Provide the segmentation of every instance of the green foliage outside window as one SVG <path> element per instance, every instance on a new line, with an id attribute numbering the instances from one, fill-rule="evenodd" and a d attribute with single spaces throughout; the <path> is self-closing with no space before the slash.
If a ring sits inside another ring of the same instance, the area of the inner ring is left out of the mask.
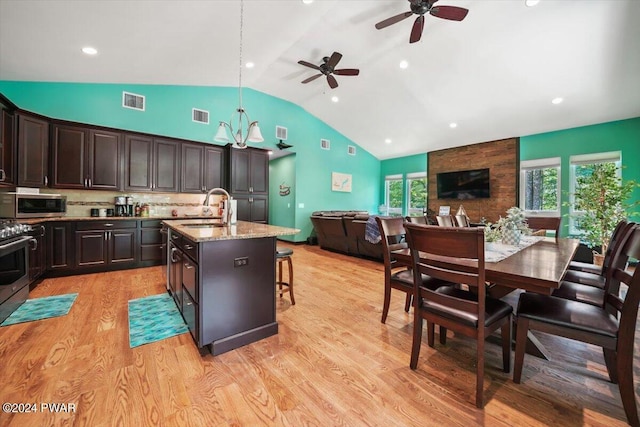
<path id="1" fill-rule="evenodd" d="M 409 205 L 410 209 L 418 209 L 422 210 L 426 205 L 426 196 L 427 192 L 426 185 L 427 180 L 425 176 L 425 178 L 412 179 L 408 181 L 410 186 L 409 193 Z"/>
<path id="2" fill-rule="evenodd" d="M 548 210 L 553 211 L 558 210 L 558 168 L 545 168 L 543 169 L 534 169 L 525 171 L 525 210 Z"/>

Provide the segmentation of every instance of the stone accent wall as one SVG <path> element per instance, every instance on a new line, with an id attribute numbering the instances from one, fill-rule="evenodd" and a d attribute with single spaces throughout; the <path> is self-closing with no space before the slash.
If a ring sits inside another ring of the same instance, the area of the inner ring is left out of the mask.
<path id="1" fill-rule="evenodd" d="M 505 216 L 507 208 L 518 205 L 519 179 L 519 138 L 506 139 L 458 147 L 428 153 L 428 207 L 437 213 L 441 205 L 450 206 L 453 215 L 462 204 L 472 222 L 479 222 L 483 216 L 487 221 L 494 222 L 501 216 Z M 486 199 L 459 200 L 453 199 L 437 199 L 437 173 L 477 169 L 490 168 L 490 187 L 491 197 Z"/>

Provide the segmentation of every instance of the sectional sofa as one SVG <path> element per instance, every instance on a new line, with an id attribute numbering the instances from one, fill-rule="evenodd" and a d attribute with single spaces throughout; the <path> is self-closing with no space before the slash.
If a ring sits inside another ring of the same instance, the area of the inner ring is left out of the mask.
<path id="1" fill-rule="evenodd" d="M 342 253 L 350 255 L 383 260 L 381 243 L 373 244 L 365 239 L 365 230 L 367 222 L 370 216 L 368 212 L 364 211 L 317 211 L 312 214 L 310 218 L 317 236 L 319 246 L 323 249 Z"/>

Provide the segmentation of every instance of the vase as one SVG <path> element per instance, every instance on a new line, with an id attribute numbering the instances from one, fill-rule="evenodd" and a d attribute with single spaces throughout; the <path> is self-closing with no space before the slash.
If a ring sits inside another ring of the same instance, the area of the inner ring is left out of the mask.
<path id="1" fill-rule="evenodd" d="M 521 233 L 517 228 L 506 228 L 501 231 L 502 243 L 509 245 L 518 245 L 520 241 Z"/>
<path id="2" fill-rule="evenodd" d="M 604 261 L 605 255 L 603 255 L 594 251 L 593 254 L 593 263 L 594 265 L 602 267 Z"/>

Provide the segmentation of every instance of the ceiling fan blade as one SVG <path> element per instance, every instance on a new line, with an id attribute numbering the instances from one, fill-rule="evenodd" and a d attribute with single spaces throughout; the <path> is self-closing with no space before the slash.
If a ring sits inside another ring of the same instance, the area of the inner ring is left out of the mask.
<path id="1" fill-rule="evenodd" d="M 334 76 L 330 74 L 328 76 L 327 74 L 327 79 L 329 86 L 333 89 L 339 86 Z"/>
<path id="2" fill-rule="evenodd" d="M 334 52 L 328 60 L 326 65 L 331 68 L 335 67 L 341 59 L 343 55 L 337 52 Z"/>
<path id="3" fill-rule="evenodd" d="M 468 9 L 452 6 L 434 6 L 429 13 L 433 16 L 445 19 L 456 21 L 462 21 L 466 17 L 468 13 Z"/>
<path id="4" fill-rule="evenodd" d="M 386 19 L 375 24 L 375 28 L 378 29 L 382 29 L 386 27 L 401 21 L 407 18 L 412 15 L 413 15 L 413 12 L 409 11 L 408 11 Z"/>
<path id="5" fill-rule="evenodd" d="M 424 15 L 420 15 L 415 21 L 411 32 L 410 39 L 410 43 L 414 43 L 420 40 L 423 31 L 424 23 Z"/>
<path id="6" fill-rule="evenodd" d="M 308 62 L 306 61 L 301 60 L 297 62 L 299 63 L 298 64 L 302 65 L 318 70 L 320 70 L 319 66 L 316 65 Z"/>
<path id="7" fill-rule="evenodd" d="M 355 76 L 359 75 L 359 69 L 340 69 L 338 70 L 334 70 L 333 73 L 337 75 L 351 76 Z"/>
<path id="8" fill-rule="evenodd" d="M 305 84 L 310 82 L 322 76 L 322 74 L 317 74 L 302 81 L 301 83 Z"/>

